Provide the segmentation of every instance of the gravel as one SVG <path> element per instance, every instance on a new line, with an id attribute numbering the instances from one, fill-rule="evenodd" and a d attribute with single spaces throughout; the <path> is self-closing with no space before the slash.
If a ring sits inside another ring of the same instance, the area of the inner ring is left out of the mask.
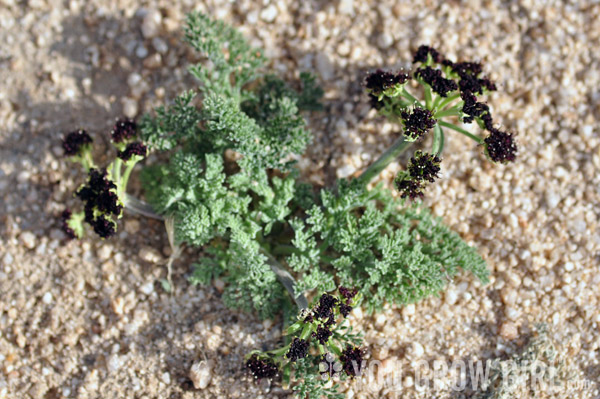
<path id="1" fill-rule="evenodd" d="M 65 242 L 57 218 L 64 207 L 77 205 L 71 194 L 83 180 L 78 168 L 60 158 L 59 141 L 63 133 L 83 127 L 96 137 L 98 161 L 111 159 L 107 134 L 117 116 L 137 117 L 194 84 L 186 69 L 188 60 L 199 59 L 180 40 L 180 26 L 185 13 L 195 8 L 239 26 L 252 43 L 265 48 L 275 70 L 293 81 L 299 70 L 316 70 L 325 91 L 326 110 L 309 118 L 316 140 L 299 164 L 306 178 L 320 185 L 361 170 L 393 141 L 398 129 L 372 112 L 360 84 L 367 69 L 410 67 L 411 53 L 422 43 L 432 44 L 454 59 L 480 59 L 501 89 L 488 100 L 501 127 L 516 133 L 520 148 L 518 163 L 505 166 L 490 165 L 475 145 L 456 135 L 448 135 L 441 179 L 427 192 L 426 205 L 479 250 L 489 264 L 493 279 L 484 287 L 467 274 L 455 281 L 444 295 L 402 308 L 391 306 L 382 315 L 370 316 L 357 309 L 352 314 L 354 326 L 364 333 L 372 359 L 382 360 L 384 373 L 402 371 L 402 389 L 356 383 L 345 385 L 346 396 L 364 398 L 461 397 L 447 389 L 454 377 L 449 374 L 420 394 L 410 367 L 419 361 L 506 358 L 524 348 L 537 323 L 545 323 L 559 353 L 568 360 L 574 380 L 590 382 L 584 387 L 570 386 L 557 393 L 531 393 L 530 397 L 600 398 L 600 293 L 600 228 L 600 72 L 600 5 L 593 1 L 561 2 L 512 2 L 467 0 L 460 2 L 334 1 L 314 2 L 274 1 L 146 1 L 143 8 L 134 1 L 39 0 L 24 2 L 0 0 L 0 197 L 0 398 L 258 398 L 289 397 L 278 385 L 256 384 L 242 371 L 243 356 L 251 349 L 272 348 L 281 336 L 281 320 L 265 324 L 252 315 L 227 310 L 221 301 L 222 281 L 208 287 L 191 287 L 185 277 L 196 254 L 187 251 L 173 266 L 174 292 L 166 294 L 158 282 L 166 277 L 167 239 L 161 224 L 126 214 L 118 239 L 103 242 L 90 237 L 80 242 Z M 389 185 L 400 166 L 393 163 L 380 178 Z"/>

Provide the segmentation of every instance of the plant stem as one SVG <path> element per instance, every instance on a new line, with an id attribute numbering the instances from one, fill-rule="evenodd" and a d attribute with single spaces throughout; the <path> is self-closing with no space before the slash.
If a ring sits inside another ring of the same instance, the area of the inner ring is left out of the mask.
<path id="1" fill-rule="evenodd" d="M 151 218 L 158 220 L 165 220 L 162 216 L 155 213 L 151 206 L 147 203 L 143 201 L 138 199 L 130 194 L 124 193 L 125 194 L 121 197 L 125 208 L 134 213 Z"/>
<path id="2" fill-rule="evenodd" d="M 455 94 L 446 98 L 437 105 L 437 108 L 441 110 L 453 101 L 460 97 L 460 93 L 456 93 L 458 94 Z"/>
<path id="3" fill-rule="evenodd" d="M 466 130 L 459 127 L 453 124 L 447 122 L 441 121 L 437 122 L 442 126 L 447 127 L 460 133 L 470 138 L 475 141 L 479 144 L 484 144 L 484 140 L 481 138 L 471 133 Z"/>
<path id="4" fill-rule="evenodd" d="M 441 128 L 439 123 L 435 125 L 434 130 L 433 143 L 432 148 L 432 152 L 437 155 L 440 156 L 442 152 L 444 147 L 444 143 L 445 139 L 443 130 Z"/>
<path id="5" fill-rule="evenodd" d="M 442 118 L 448 116 L 456 116 L 460 115 L 460 110 L 458 107 L 454 107 L 435 113 L 434 117 L 437 119 Z"/>
<path id="6" fill-rule="evenodd" d="M 126 190 L 129 178 L 132 171 L 136 164 L 136 162 L 132 161 L 130 161 L 125 163 L 126 167 L 120 182 L 118 184 L 120 191 L 119 196 L 120 196 L 126 192 Z"/>
<path id="7" fill-rule="evenodd" d="M 412 142 L 406 141 L 402 135 L 389 148 L 358 177 L 359 183 L 366 185 L 375 177 L 381 173 L 386 167 L 412 144 Z"/>
<path id="8" fill-rule="evenodd" d="M 401 95 L 406 98 L 412 102 L 412 104 L 416 104 L 415 103 L 421 107 L 423 107 L 423 104 L 409 92 L 405 89 L 407 88 L 403 88 Z"/>
<path id="9" fill-rule="evenodd" d="M 424 87 L 425 104 L 427 109 L 430 110 L 432 109 L 432 94 L 430 86 L 426 84 Z"/>

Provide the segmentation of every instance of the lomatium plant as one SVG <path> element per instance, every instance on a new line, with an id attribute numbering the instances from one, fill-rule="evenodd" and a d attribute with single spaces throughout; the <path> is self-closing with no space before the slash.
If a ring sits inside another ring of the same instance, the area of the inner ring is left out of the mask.
<path id="1" fill-rule="evenodd" d="M 451 62 L 430 47 L 420 46 L 414 58 L 416 68 L 413 73 L 377 70 L 366 77 L 365 85 L 373 107 L 404 129 L 401 137 L 357 178 L 339 180 L 331 187 L 317 187 L 304 181 L 294 163 L 313 139 L 306 125 L 303 112 L 320 111 L 322 92 L 312 74 L 299 73 L 299 82 L 291 85 L 265 70 L 263 51 L 251 47 L 235 29 L 195 12 L 186 19 L 185 38 L 206 60 L 190 67 L 190 73 L 199 80 L 199 86 L 181 94 L 172 103 L 144 116 L 138 125 L 130 120 L 118 120 L 111 133 L 116 159 L 109 165 L 101 168 L 92 161 L 92 137 L 80 129 L 64 137 L 65 154 L 85 167 L 88 177 L 75 194 L 83 203 L 81 212 L 63 212 L 63 228 L 69 237 L 83 237 L 85 222 L 103 239 L 113 236 L 124 210 L 165 220 L 170 244 L 177 249 L 184 245 L 201 249 L 190 280 L 195 284 L 207 284 L 217 277 L 226 282 L 222 298 L 228 306 L 258 313 L 262 318 L 284 313 L 284 321 L 300 309 L 303 318 L 287 329 L 290 339 L 284 348 L 267 353 L 253 353 L 245 363 L 256 378 L 282 376 L 286 382 L 292 370 L 305 381 L 314 365 L 313 353 L 319 356 L 333 355 L 344 367 L 340 374 L 353 376 L 348 361 L 361 359 L 362 351 L 346 342 L 351 335 L 337 325 L 338 316 L 345 316 L 358 297 L 368 313 L 381 309 L 385 302 L 399 304 L 411 303 L 438 292 L 462 269 L 471 272 L 484 283 L 488 281 L 488 270 L 477 252 L 414 200 L 423 196 L 425 188 L 439 176 L 446 131 L 455 131 L 475 141 L 492 162 L 503 163 L 515 160 L 516 145 L 512 134 L 500 130 L 494 123 L 488 106 L 479 99 L 497 86 L 482 74 L 482 65 L 471 62 Z M 432 150 L 416 150 L 407 166 L 394 180 L 400 195 L 396 196 L 381 183 L 370 189 L 370 183 L 404 151 L 431 134 Z M 146 202 L 127 194 L 127 184 L 134 166 L 149 153 L 163 154 L 140 171 Z M 456 123 L 477 123 L 486 136 L 470 132 Z M 310 381 L 297 384 L 301 398 L 308 396 Z M 340 289 L 338 298 L 328 295 L 339 287 L 357 287 L 357 292 Z M 318 303 L 308 310 L 308 298 L 319 298 Z"/>

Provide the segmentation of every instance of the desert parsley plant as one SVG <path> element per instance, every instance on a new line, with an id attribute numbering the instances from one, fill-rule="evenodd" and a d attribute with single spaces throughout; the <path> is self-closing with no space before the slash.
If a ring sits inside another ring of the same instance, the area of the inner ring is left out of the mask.
<path id="1" fill-rule="evenodd" d="M 246 355 L 245 368 L 255 380 L 281 378 L 285 387 L 292 387 L 298 398 L 341 398 L 345 396 L 337 392 L 337 382 L 360 376 L 365 369 L 364 350 L 360 346 L 362 341 L 360 335 L 354 333 L 346 320 L 352 310 L 359 302 L 358 290 L 340 287 L 335 295 L 324 293 L 315 301 L 311 307 L 300 311 L 295 322 L 284 331 L 286 344 L 277 349 L 264 352 L 254 351 Z"/>
<path id="2" fill-rule="evenodd" d="M 206 284 L 218 277 L 226 283 L 222 298 L 227 305 L 271 317 L 277 313 L 296 314 L 292 307 L 307 308 L 307 297 L 333 291 L 339 286 L 357 286 L 364 307 L 371 313 L 387 302 L 399 304 L 410 303 L 439 292 L 462 268 L 486 283 L 488 275 L 485 264 L 476 251 L 416 203 L 408 203 L 404 198 L 416 198 L 439 176 L 445 129 L 454 130 L 475 140 L 491 160 L 502 163 L 514 160 L 516 147 L 513 136 L 494 127 L 489 107 L 478 98 L 496 86 L 482 75 L 479 63 L 451 63 L 430 47 L 418 48 L 415 73 L 376 71 L 367 77 L 365 85 L 373 105 L 381 114 L 401 124 L 405 134 L 357 178 L 339 180 L 333 187 L 319 188 L 303 182 L 294 162 L 312 140 L 302 112 L 320 110 L 322 91 L 311 74 L 299 73 L 299 83 L 291 85 L 266 71 L 262 51 L 251 47 L 235 29 L 196 12 L 188 16 L 184 38 L 207 59 L 189 68 L 199 82 L 198 88 L 184 92 L 171 103 L 144 117 L 138 126 L 127 120 L 118 121 L 112 133 L 117 157 L 105 170 L 96 166 L 90 156 L 91 138 L 81 130 L 64 137 L 65 154 L 84 165 L 89 177 L 76 194 L 83 202 L 82 212 L 65 212 L 63 226 L 68 235 L 81 237 L 85 221 L 104 239 L 114 234 L 123 209 L 168 220 L 170 243 L 203 249 L 189 278 L 195 284 Z M 416 151 L 406 169 L 396 180 L 402 199 L 381 185 L 369 189 L 369 183 L 410 144 L 433 134 L 432 151 Z M 148 151 L 163 155 L 154 164 L 144 166 L 141 176 L 147 204 L 125 193 L 130 172 Z M 456 118 L 465 123 L 476 122 L 488 133 L 484 139 L 454 124 Z M 422 101 L 407 89 L 409 80 L 416 80 L 423 89 Z"/>

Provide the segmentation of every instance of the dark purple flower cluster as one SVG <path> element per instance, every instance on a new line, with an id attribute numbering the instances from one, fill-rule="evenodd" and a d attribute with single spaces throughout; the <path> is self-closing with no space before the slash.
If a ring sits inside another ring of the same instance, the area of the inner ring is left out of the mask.
<path id="1" fill-rule="evenodd" d="M 408 176 L 399 174 L 394 183 L 395 183 L 396 188 L 401 194 L 401 198 L 408 198 L 414 200 L 418 198 L 422 198 L 424 196 L 423 191 L 423 186 L 422 182 L 409 178 Z"/>
<path id="2" fill-rule="evenodd" d="M 341 286 L 337 289 L 342 298 L 339 305 L 339 310 L 343 317 L 347 317 L 353 309 L 353 308 L 350 304 L 358 292 L 357 288 L 349 288 Z"/>
<path id="3" fill-rule="evenodd" d="M 446 60 L 444 64 L 452 69 L 452 71 L 458 75 L 460 79 L 459 82 L 459 87 L 462 93 L 466 92 L 483 94 L 484 90 L 493 91 L 497 90 L 496 84 L 487 77 L 478 77 L 483 71 L 481 63 L 473 62 L 460 62 L 454 63 L 450 61 Z"/>
<path id="4" fill-rule="evenodd" d="M 420 45 L 415 54 L 413 59 L 413 63 L 421 62 L 426 64 L 429 54 L 435 63 L 439 63 L 442 57 L 439 52 L 435 49 L 431 47 L 424 45 Z"/>
<path id="5" fill-rule="evenodd" d="M 407 169 L 412 179 L 420 181 L 428 181 L 433 183 L 438 176 L 441 160 L 437 155 L 421 152 L 423 151 L 416 151 L 415 155 L 411 159 Z"/>
<path id="6" fill-rule="evenodd" d="M 100 237 L 107 238 L 115 234 L 115 225 L 113 221 L 109 219 L 111 215 L 119 216 L 123 208 L 115 191 L 116 186 L 112 181 L 108 179 L 106 170 L 90 169 L 88 181 L 86 185 L 77 191 L 76 195 L 85 203 L 85 221 L 89 223 Z"/>
<path id="7" fill-rule="evenodd" d="M 500 131 L 493 126 L 493 119 L 488 105 L 477 101 L 476 96 L 470 92 L 464 92 L 460 94 L 463 101 L 463 113 L 467 115 L 463 117 L 463 123 L 470 123 L 476 118 L 480 119 L 485 129 L 489 131 L 489 135 L 484 140 L 486 151 L 490 159 L 495 162 L 506 163 L 515 161 L 517 152 L 517 145 L 512 134 Z"/>
<path id="8" fill-rule="evenodd" d="M 119 119 L 115 124 L 111 132 L 112 139 L 114 143 L 123 143 L 135 137 L 137 133 L 137 127 L 136 123 L 132 120 L 128 119 Z"/>
<path id="9" fill-rule="evenodd" d="M 338 287 L 338 291 L 343 298 L 347 301 L 349 302 L 350 301 L 355 297 L 358 292 L 359 291 L 355 288 L 349 288 L 342 286 Z"/>
<path id="10" fill-rule="evenodd" d="M 72 212 L 67 208 L 62 212 L 61 217 L 61 228 L 68 238 L 69 239 L 73 239 L 77 237 L 74 230 L 69 226 L 68 222 L 70 221 L 72 214 Z"/>
<path id="11" fill-rule="evenodd" d="M 333 334 L 334 333 L 330 330 L 329 325 L 320 325 L 317 327 L 317 331 L 313 334 L 313 336 L 320 344 L 325 345 L 329 339 Z"/>
<path id="12" fill-rule="evenodd" d="M 357 346 L 347 345 L 340 356 L 340 360 L 342 363 L 343 370 L 351 377 L 360 376 L 364 370 L 365 364 L 363 364 L 363 350 Z"/>
<path id="13" fill-rule="evenodd" d="M 476 118 L 480 118 L 484 122 L 486 129 L 491 130 L 493 121 L 491 115 L 488 105 L 482 102 L 478 102 L 476 96 L 472 93 L 467 91 L 461 93 L 461 98 L 463 101 L 463 105 L 462 112 L 468 116 L 463 117 L 463 123 L 470 123 Z"/>
<path id="14" fill-rule="evenodd" d="M 291 343 L 289 351 L 285 355 L 291 362 L 295 362 L 298 358 L 299 359 L 306 357 L 308 353 L 309 345 L 309 341 L 295 337 Z"/>
<path id="15" fill-rule="evenodd" d="M 437 122 L 430 110 L 418 107 L 415 107 L 412 112 L 406 111 L 402 111 L 401 115 L 404 126 L 404 133 L 409 139 L 414 140 L 422 138 L 428 131 L 434 127 Z"/>
<path id="16" fill-rule="evenodd" d="M 313 311 L 313 315 L 318 319 L 323 320 L 330 319 L 331 316 L 333 316 L 333 310 L 339 302 L 334 296 L 324 293 L 320 298 L 318 304 Z"/>
<path id="17" fill-rule="evenodd" d="M 433 91 L 443 97 L 447 97 L 447 94 L 458 89 L 458 85 L 453 80 L 444 78 L 441 70 L 432 68 L 429 66 L 418 68 L 414 76 L 420 79 L 431 87 Z"/>
<path id="18" fill-rule="evenodd" d="M 132 142 L 134 143 L 129 143 L 123 151 L 119 151 L 117 155 L 121 160 L 127 161 L 135 155 L 145 157 L 147 153 L 147 147 L 140 142 Z"/>
<path id="19" fill-rule="evenodd" d="M 497 129 L 493 129 L 488 136 L 484 140 L 486 151 L 492 161 L 502 163 L 512 162 L 516 160 L 517 146 L 513 136 L 511 133 L 503 132 Z"/>
<path id="20" fill-rule="evenodd" d="M 89 146 L 93 141 L 89 134 L 84 130 L 80 129 L 70 133 L 65 136 L 63 140 L 62 145 L 64 152 L 66 156 L 73 156 L 80 155 L 83 150 L 85 146 Z"/>
<path id="21" fill-rule="evenodd" d="M 259 357 L 258 354 L 253 354 L 246 362 L 245 366 L 251 373 L 255 379 L 272 378 L 278 374 L 279 370 L 277 366 L 274 361 L 270 358 L 266 357 Z"/>
<path id="22" fill-rule="evenodd" d="M 407 82 L 410 78 L 408 74 L 401 72 L 393 73 L 379 69 L 374 72 L 370 73 L 366 78 L 365 85 L 371 94 L 378 95 L 382 93 L 386 90 L 394 86 L 403 84 Z"/>

